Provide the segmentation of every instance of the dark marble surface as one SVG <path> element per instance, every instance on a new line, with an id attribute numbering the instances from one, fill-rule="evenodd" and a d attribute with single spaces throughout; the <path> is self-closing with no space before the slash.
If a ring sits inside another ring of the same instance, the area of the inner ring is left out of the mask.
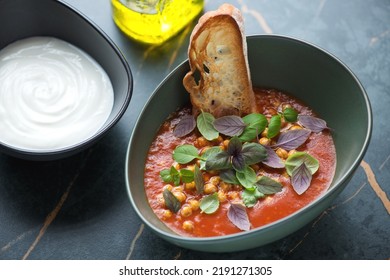
<path id="1" fill-rule="evenodd" d="M 0 154 L 0 259 L 335 259 L 390 259 L 390 130 L 388 124 L 388 109 L 390 105 L 390 0 L 360 0 L 350 1 L 328 0 L 291 0 L 227 1 L 242 9 L 245 18 L 247 35 L 271 33 L 292 36 L 310 42 L 330 52 L 346 63 L 358 77 L 367 91 L 373 107 L 374 125 L 371 143 L 364 160 L 347 187 L 328 209 L 315 220 L 294 234 L 268 245 L 247 251 L 222 254 L 211 254 L 182 249 L 160 239 L 141 223 L 131 206 L 126 191 L 124 169 L 127 146 L 135 120 L 146 100 L 166 75 L 185 59 L 191 26 L 168 43 L 160 47 L 144 47 L 128 39 L 116 27 L 111 18 L 110 0 L 67 0 L 105 31 L 120 48 L 129 62 L 135 80 L 133 98 L 125 115 L 113 130 L 98 143 L 88 150 L 69 158 L 51 162 L 30 162 Z M 205 10 L 215 10 L 223 1 L 206 1 Z"/>

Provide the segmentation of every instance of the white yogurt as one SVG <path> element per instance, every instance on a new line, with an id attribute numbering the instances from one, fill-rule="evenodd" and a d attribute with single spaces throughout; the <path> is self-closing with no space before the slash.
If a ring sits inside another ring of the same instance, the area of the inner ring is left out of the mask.
<path id="1" fill-rule="evenodd" d="M 99 64 L 82 50 L 64 41 L 51 37 L 33 37 L 14 42 L 0 51 L 0 142 L 16 148 L 41 151 L 62 149 L 76 144 L 94 135 L 102 126 L 109 116 L 113 106 L 114 95 L 112 86 L 108 76 Z"/>

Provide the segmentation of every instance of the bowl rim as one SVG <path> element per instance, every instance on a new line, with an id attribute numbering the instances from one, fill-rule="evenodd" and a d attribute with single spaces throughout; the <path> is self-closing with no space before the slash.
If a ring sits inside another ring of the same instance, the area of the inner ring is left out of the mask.
<path id="1" fill-rule="evenodd" d="M 366 137 L 365 137 L 362 148 L 354 161 L 344 174 L 336 181 L 332 181 L 331 185 L 325 193 L 311 202 L 307 205 L 289 215 L 270 223 L 260 227 L 254 228 L 249 231 L 244 231 L 228 235 L 208 237 L 192 237 L 180 235 L 171 230 L 171 232 L 162 230 L 156 227 L 147 219 L 144 216 L 138 208 L 132 195 L 128 173 L 129 167 L 130 150 L 133 144 L 136 130 L 140 124 L 141 120 L 146 113 L 146 110 L 154 97 L 159 91 L 161 87 L 185 65 L 188 64 L 188 59 L 185 60 L 169 73 L 156 88 L 146 102 L 136 120 L 133 131 L 130 137 L 125 162 L 125 171 L 126 187 L 129 199 L 134 210 L 143 222 L 161 236 L 168 238 L 170 240 L 193 245 L 198 243 L 209 244 L 234 240 L 256 235 L 260 232 L 267 231 L 274 227 L 284 224 L 293 216 L 298 217 L 309 211 L 316 205 L 326 200 L 330 196 L 338 192 L 341 186 L 348 181 L 361 162 L 367 150 L 371 138 L 373 122 L 372 117 L 372 108 L 367 94 L 363 86 L 357 77 L 346 64 L 342 62 L 339 58 L 320 47 L 307 41 L 289 36 L 274 34 L 259 34 L 246 36 L 247 41 L 261 38 L 283 40 L 289 41 L 309 47 L 321 52 L 337 63 L 346 70 L 349 75 L 354 79 L 359 88 L 365 103 L 368 117 Z"/>
<path id="2" fill-rule="evenodd" d="M 25 159 L 36 160 L 54 160 L 70 156 L 90 146 L 99 140 L 119 121 L 126 111 L 129 105 L 132 95 L 134 83 L 131 69 L 125 57 L 113 40 L 94 22 L 78 9 L 63 0 L 58 0 L 53 2 L 54 5 L 60 5 L 78 17 L 88 25 L 93 28 L 112 49 L 119 59 L 125 71 L 127 79 L 128 79 L 127 88 L 124 101 L 119 108 L 118 112 L 115 114 L 109 122 L 106 121 L 99 130 L 89 137 L 75 144 L 63 147 L 64 148 L 46 149 L 38 149 L 36 150 L 16 147 L 2 142 L 0 142 L 0 147 L 1 151 L 9 155 Z"/>

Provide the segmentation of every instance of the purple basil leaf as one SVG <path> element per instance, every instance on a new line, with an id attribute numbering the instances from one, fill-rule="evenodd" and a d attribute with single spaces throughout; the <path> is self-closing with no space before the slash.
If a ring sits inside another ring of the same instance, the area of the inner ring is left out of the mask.
<path id="1" fill-rule="evenodd" d="M 291 182 L 294 189 L 297 194 L 300 195 L 306 191 L 310 185 L 312 179 L 312 175 L 310 170 L 304 162 L 303 163 L 296 167 L 292 172 Z"/>
<path id="2" fill-rule="evenodd" d="M 239 172 L 243 172 L 244 171 L 246 166 L 245 158 L 242 154 L 238 154 L 234 156 L 232 156 L 232 165 L 235 170 Z"/>
<path id="3" fill-rule="evenodd" d="M 310 135 L 311 131 L 307 129 L 299 129 L 295 130 L 290 130 L 280 133 L 277 143 L 274 146 L 282 148 L 286 150 L 292 150 L 297 148 L 303 144 L 307 140 Z"/>
<path id="4" fill-rule="evenodd" d="M 267 151 L 267 156 L 266 160 L 263 160 L 262 163 L 272 168 L 284 168 L 285 166 L 284 162 L 281 159 L 271 147 L 264 145 L 263 146 Z"/>
<path id="5" fill-rule="evenodd" d="M 236 136 L 241 135 L 244 130 L 246 126 L 246 125 L 240 117 L 232 115 L 233 116 L 224 116 L 214 120 L 213 124 L 215 129 L 219 132 L 225 135 L 230 136 Z"/>
<path id="6" fill-rule="evenodd" d="M 182 137 L 192 132 L 196 126 L 196 122 L 194 116 L 190 115 L 186 115 L 182 117 L 179 122 L 176 126 L 173 132 L 173 134 L 177 137 Z"/>
<path id="7" fill-rule="evenodd" d="M 231 156 L 233 156 L 241 153 L 242 148 L 242 144 L 238 137 L 232 137 L 229 142 L 227 149 L 227 153 Z"/>
<path id="8" fill-rule="evenodd" d="M 250 222 L 246 211 L 246 207 L 244 205 L 240 204 L 232 203 L 229 208 L 227 214 L 230 221 L 237 227 L 241 230 L 247 231 L 250 230 Z"/>
<path id="9" fill-rule="evenodd" d="M 320 132 L 323 130 L 328 128 L 326 122 L 323 120 L 319 118 L 307 115 L 299 115 L 298 118 L 299 123 L 306 128 L 316 133 Z"/>

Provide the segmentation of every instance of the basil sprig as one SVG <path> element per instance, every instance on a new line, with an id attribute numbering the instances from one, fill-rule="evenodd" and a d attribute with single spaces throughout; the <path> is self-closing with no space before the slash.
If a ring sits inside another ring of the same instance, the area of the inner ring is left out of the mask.
<path id="1" fill-rule="evenodd" d="M 216 146 L 209 148 L 201 154 L 195 146 L 188 144 L 177 146 L 173 152 L 173 159 L 180 164 L 187 164 L 196 159 L 199 161 L 200 165 L 195 165 L 194 172 L 188 169 L 177 170 L 173 167 L 161 171 L 160 175 L 164 182 L 170 182 L 175 184 L 195 182 L 196 192 L 202 195 L 204 187 L 204 182 L 201 170 L 212 171 L 219 171 L 220 180 L 230 184 L 240 185 L 244 188 L 241 194 L 243 204 L 230 202 L 227 214 L 230 221 L 241 230 L 249 230 L 251 226 L 246 209 L 254 206 L 260 198 L 282 191 L 283 185 L 272 178 L 265 176 L 258 177 L 251 165 L 262 163 L 271 168 L 285 168 L 291 179 L 291 183 L 296 193 L 300 195 L 310 186 L 313 174 L 318 171 L 319 163 L 317 159 L 305 152 L 298 151 L 292 154 L 284 161 L 275 153 L 274 149 L 281 148 L 288 151 L 296 149 L 306 142 L 312 132 L 317 133 L 328 128 L 325 121 L 312 116 L 299 115 L 295 109 L 288 107 L 271 117 L 269 121 L 263 114 L 255 113 L 247 115 L 242 118 L 238 116 L 225 116 L 216 119 L 211 113 L 201 112 L 196 119 L 191 115 L 184 116 L 174 130 L 174 135 L 178 137 L 184 136 L 190 133 L 197 127 L 202 136 L 209 141 L 217 139 L 220 134 L 231 137 L 226 149 Z M 220 204 L 217 192 L 203 197 L 200 201 L 200 208 L 202 213 L 209 214 L 215 213 Z M 180 208 L 180 203 L 170 191 L 164 190 L 163 195 L 168 208 L 176 213 Z M 266 134 L 269 139 L 276 138 L 272 146 L 265 146 L 253 141 L 267 128 Z M 294 123 L 299 123 L 304 129 L 281 131 L 283 121 Z"/>

